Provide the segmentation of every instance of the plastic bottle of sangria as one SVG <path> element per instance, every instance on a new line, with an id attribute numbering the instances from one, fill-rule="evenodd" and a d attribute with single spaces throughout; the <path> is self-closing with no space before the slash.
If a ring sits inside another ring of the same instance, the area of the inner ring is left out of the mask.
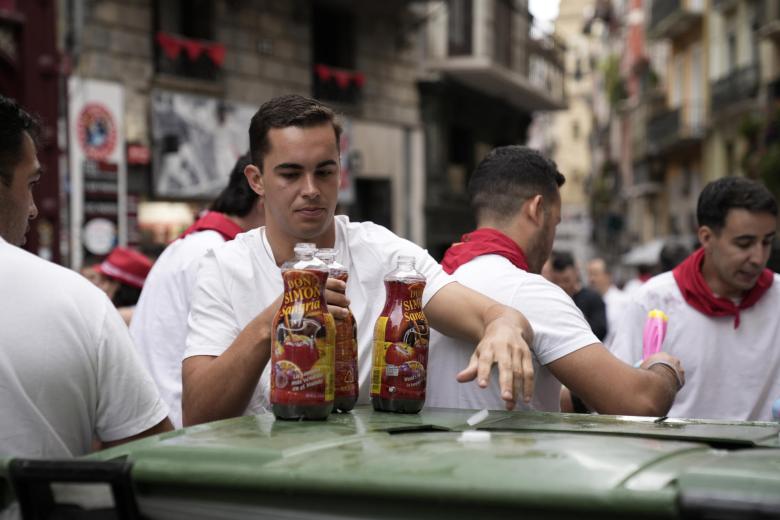
<path id="1" fill-rule="evenodd" d="M 334 410 L 345 412 L 353 409 L 358 397 L 359 389 L 357 354 L 357 324 L 350 309 L 347 318 L 335 320 L 336 328 L 335 351 L 335 373 Z M 332 248 L 321 248 L 316 252 L 316 257 L 323 261 L 329 268 L 329 276 L 347 282 L 349 273 L 347 268 L 335 260 L 339 250 Z"/>
<path id="2" fill-rule="evenodd" d="M 271 356 L 272 369 L 271 378 L 271 404 L 274 415 L 281 419 L 326 419 L 332 410 L 334 395 L 334 369 L 335 325 L 333 317 L 328 311 L 324 293 L 329 270 L 323 262 L 315 257 L 316 248 L 313 244 L 299 243 L 294 247 L 295 257 L 285 262 L 281 268 L 284 284 L 283 302 L 273 321 L 273 342 Z"/>
<path id="3" fill-rule="evenodd" d="M 425 399 L 429 333 L 428 323 L 422 308 L 422 296 L 426 281 L 425 277 L 414 269 L 414 257 L 400 256 L 395 270 L 385 276 L 386 300 L 384 308 L 377 320 L 374 329 L 373 362 L 371 377 L 371 397 L 374 410 L 404 413 L 417 413 L 422 409 Z"/>

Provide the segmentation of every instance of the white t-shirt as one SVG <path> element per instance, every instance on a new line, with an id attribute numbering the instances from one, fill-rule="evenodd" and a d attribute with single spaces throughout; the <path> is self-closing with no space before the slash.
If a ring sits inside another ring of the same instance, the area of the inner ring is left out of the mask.
<path id="1" fill-rule="evenodd" d="M 136 435 L 158 424 L 167 416 L 168 408 L 159 396 L 154 383 L 137 358 L 126 326 L 106 295 L 79 274 L 39 258 L 0 239 L 0 456 L 64 458 L 88 454 L 94 435 L 104 441 L 112 441 Z"/>
<path id="2" fill-rule="evenodd" d="M 182 356 L 186 348 L 187 320 L 199 262 L 207 250 L 222 245 L 225 241 L 221 234 L 212 230 L 202 230 L 188 235 L 171 243 L 155 262 L 146 280 L 130 325 L 130 331 L 142 361 L 156 383 L 162 397 L 170 409 L 170 419 L 176 428 L 182 427 L 181 408 L 182 377 L 181 372 Z"/>
<path id="3" fill-rule="evenodd" d="M 534 328 L 533 354 L 535 386 L 531 407 L 536 410 L 559 411 L 560 382 L 544 366 L 583 347 L 599 342 L 579 309 L 564 291 L 541 276 L 518 269 L 507 259 L 498 255 L 482 255 L 459 267 L 453 275 L 457 281 L 523 313 Z M 504 409 L 505 405 L 500 396 L 497 369 L 493 368 L 488 389 L 481 389 L 476 382 L 458 383 L 455 379 L 456 374 L 465 368 L 474 350 L 474 345 L 432 332 L 426 405 L 439 407 Z"/>
<path id="4" fill-rule="evenodd" d="M 606 309 L 607 319 L 607 334 L 603 343 L 608 346 L 613 342 L 617 329 L 627 305 L 630 300 L 629 296 L 612 284 L 603 296 Z"/>
<path id="5" fill-rule="evenodd" d="M 198 355 L 219 356 L 227 349 L 245 326 L 276 299 L 283 292 L 283 280 L 265 235 L 265 228 L 261 227 L 238 236 L 218 249 L 209 251 L 203 259 L 199 270 L 190 316 L 185 358 Z M 367 403 L 369 399 L 369 384 L 374 323 L 385 303 L 384 276 L 396 268 L 398 256 L 414 256 L 415 268 L 426 277 L 427 283 L 423 295 L 424 306 L 439 289 L 453 280 L 426 251 L 413 243 L 397 236 L 385 228 L 370 222 L 350 222 L 346 216 L 335 216 L 336 236 L 335 247 L 339 252 L 336 260 L 350 270 L 347 293 L 358 328 L 358 355 L 360 390 L 359 403 Z M 269 397 L 270 363 L 261 375 L 260 382 L 251 399 L 245 414 L 257 413 L 270 410 Z"/>
<path id="6" fill-rule="evenodd" d="M 686 375 L 686 384 L 678 394 L 668 416 L 674 417 L 739 420 L 771 420 L 771 404 L 780 394 L 780 275 L 775 274 L 773 285 L 754 306 L 740 312 L 740 326 L 735 330 L 733 317 L 708 317 L 686 303 L 671 272 L 666 272 L 651 279 L 640 288 L 627 308 L 612 347 L 614 353 L 629 364 L 641 359 L 643 330 L 648 312 L 654 309 L 663 310 L 669 318 L 667 331 L 662 350 L 680 359 Z"/>

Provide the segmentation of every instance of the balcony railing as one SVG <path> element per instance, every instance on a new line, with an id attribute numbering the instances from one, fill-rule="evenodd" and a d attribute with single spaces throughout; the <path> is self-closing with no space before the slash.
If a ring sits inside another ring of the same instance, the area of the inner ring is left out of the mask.
<path id="1" fill-rule="evenodd" d="M 729 9 L 735 6 L 738 2 L 738 0 L 712 0 L 712 5 L 713 9 L 720 10 L 724 10 Z"/>
<path id="2" fill-rule="evenodd" d="M 702 22 L 703 6 L 703 0 L 655 0 L 652 4 L 649 28 L 649 37 L 656 39 L 672 38 L 686 33 L 697 23 Z"/>
<path id="3" fill-rule="evenodd" d="M 703 106 L 697 102 L 683 107 L 668 109 L 656 115 L 649 120 L 647 130 L 648 150 L 652 153 L 660 153 L 688 145 L 699 143 L 703 137 L 704 125 L 704 113 Z"/>
<path id="4" fill-rule="evenodd" d="M 218 42 L 191 39 L 179 35 L 159 32 L 155 35 L 156 53 L 155 60 L 156 72 L 166 74 L 201 80 L 213 81 L 218 80 L 225 57 L 225 46 Z"/>
<path id="5" fill-rule="evenodd" d="M 361 101 L 363 86 L 365 81 L 364 76 L 361 72 L 357 71 L 333 67 L 323 64 L 316 64 L 313 69 L 313 93 L 314 97 L 320 100 L 353 105 Z"/>
<path id="6" fill-rule="evenodd" d="M 762 8 L 763 11 L 761 16 L 762 24 L 758 31 L 760 36 L 780 41 L 780 3 L 776 0 L 764 0 Z"/>
<path id="7" fill-rule="evenodd" d="M 633 163 L 633 181 L 627 190 L 629 196 L 641 196 L 656 193 L 662 190 L 664 175 L 663 161 L 657 158 L 643 158 Z"/>
<path id="8" fill-rule="evenodd" d="M 752 64 L 750 65 L 741 67 L 735 70 L 726 76 L 713 82 L 711 86 L 711 109 L 713 113 L 720 111 L 733 105 L 743 100 L 755 98 L 758 93 L 760 78 L 758 65 Z"/>

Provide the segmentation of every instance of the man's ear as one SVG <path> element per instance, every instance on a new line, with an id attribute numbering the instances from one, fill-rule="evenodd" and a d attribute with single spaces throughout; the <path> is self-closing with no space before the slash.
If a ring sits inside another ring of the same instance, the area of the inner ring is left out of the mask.
<path id="1" fill-rule="evenodd" d="M 537 194 L 524 202 L 523 207 L 527 218 L 537 225 L 541 225 L 544 212 L 544 202 L 541 194 Z"/>
<path id="2" fill-rule="evenodd" d="M 244 168 L 244 173 L 249 185 L 252 190 L 262 198 L 264 195 L 264 178 L 258 167 L 253 164 L 249 164 Z"/>
<path id="3" fill-rule="evenodd" d="M 711 241 L 715 235 L 714 231 L 708 226 L 702 226 L 698 229 L 697 236 L 698 234 L 698 239 L 702 247 L 706 249 Z"/>

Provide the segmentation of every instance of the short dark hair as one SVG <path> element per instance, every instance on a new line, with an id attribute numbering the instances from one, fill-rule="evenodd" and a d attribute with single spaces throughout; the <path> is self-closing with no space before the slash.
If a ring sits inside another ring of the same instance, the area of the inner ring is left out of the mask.
<path id="1" fill-rule="evenodd" d="M 560 272 L 564 271 L 570 267 L 575 268 L 575 263 L 573 255 L 567 251 L 557 251 L 553 250 L 550 256 L 552 269 L 556 272 Z"/>
<path id="2" fill-rule="evenodd" d="M 36 118 L 32 116 L 23 109 L 13 100 L 0 95 L 0 183 L 10 187 L 13 179 L 13 172 L 22 157 L 23 136 L 25 132 L 37 143 L 40 132 L 40 124 Z"/>
<path id="3" fill-rule="evenodd" d="M 724 226 L 728 212 L 732 209 L 745 209 L 751 212 L 765 212 L 777 216 L 778 212 L 777 202 L 771 192 L 762 183 L 742 177 L 735 177 L 731 176 L 719 179 L 707 184 L 702 191 L 698 199 L 697 210 L 697 220 L 699 226 L 707 226 L 717 233 L 721 231 Z"/>
<path id="4" fill-rule="evenodd" d="M 238 158 L 230 174 L 228 184 L 212 203 L 209 210 L 220 212 L 231 216 L 244 217 L 250 212 L 256 203 L 258 196 L 251 188 L 244 174 L 244 169 L 252 162 L 249 153 L 246 153 Z"/>
<path id="5" fill-rule="evenodd" d="M 264 156 L 270 149 L 270 142 L 268 138 L 269 130 L 275 128 L 284 128 L 292 126 L 305 128 L 329 123 L 333 126 L 336 145 L 338 145 L 342 129 L 336 118 L 335 113 L 329 108 L 316 100 L 298 95 L 284 95 L 270 100 L 263 104 L 252 118 L 249 130 L 250 151 L 253 164 L 262 170 L 262 161 Z"/>
<path id="6" fill-rule="evenodd" d="M 682 243 L 674 241 L 670 241 L 665 243 L 660 252 L 659 259 L 660 271 L 663 272 L 671 271 L 673 269 L 689 256 L 691 252 L 689 247 Z"/>
<path id="7" fill-rule="evenodd" d="M 565 178 L 558 170 L 555 162 L 543 155 L 538 151 L 524 146 L 510 145 L 493 149 L 479 164 L 472 175 L 468 185 L 471 205 L 478 220 L 486 214 L 503 220 L 516 213 L 525 201 L 539 194 L 548 199 L 554 199 L 558 194 L 558 188 L 565 183 Z"/>
<path id="8" fill-rule="evenodd" d="M 142 290 L 141 288 L 134 287 L 124 283 L 120 282 L 120 284 L 112 299 L 112 302 L 116 308 L 123 307 L 132 306 L 136 305 L 140 297 Z"/>

